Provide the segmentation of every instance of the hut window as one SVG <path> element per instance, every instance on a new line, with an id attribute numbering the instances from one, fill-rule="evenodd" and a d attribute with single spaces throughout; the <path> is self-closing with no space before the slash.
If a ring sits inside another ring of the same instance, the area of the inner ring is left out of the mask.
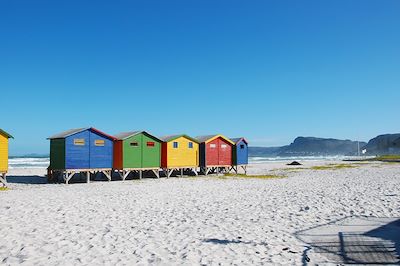
<path id="1" fill-rule="evenodd" d="M 173 142 L 173 148 L 178 148 L 178 142 Z"/>
<path id="2" fill-rule="evenodd" d="M 137 147 L 138 147 L 138 142 L 132 142 L 131 141 L 130 146 Z"/>
<path id="3" fill-rule="evenodd" d="M 192 149 L 193 147 L 193 142 L 189 142 L 188 144 L 188 148 Z"/>
<path id="4" fill-rule="evenodd" d="M 227 148 L 227 145 L 226 144 L 222 144 L 221 147 L 222 148 Z"/>
<path id="5" fill-rule="evenodd" d="M 85 144 L 85 139 L 74 139 L 74 145 L 79 146 L 84 146 Z"/>
<path id="6" fill-rule="evenodd" d="M 95 140 L 95 146 L 105 146 L 105 141 L 103 140 Z"/>
<path id="7" fill-rule="evenodd" d="M 155 143 L 153 142 L 147 142 L 147 146 L 150 147 L 154 147 L 155 145 Z"/>
<path id="8" fill-rule="evenodd" d="M 241 144 L 240 147 L 240 149 L 244 149 L 245 148 L 244 144 Z"/>
<path id="9" fill-rule="evenodd" d="M 210 148 L 216 148 L 216 144 L 210 144 Z"/>

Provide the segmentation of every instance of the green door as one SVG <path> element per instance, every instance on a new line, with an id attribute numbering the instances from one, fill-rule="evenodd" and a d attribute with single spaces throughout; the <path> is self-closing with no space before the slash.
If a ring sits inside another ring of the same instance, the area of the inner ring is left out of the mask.
<path id="1" fill-rule="evenodd" d="M 142 168 L 142 146 L 143 148 L 142 141 L 142 136 L 141 134 L 130 137 L 124 141 L 123 142 L 123 162 L 124 168 Z"/>
<path id="2" fill-rule="evenodd" d="M 142 134 L 142 167 L 145 168 L 150 168 L 154 167 L 156 168 L 160 167 L 161 158 L 161 143 L 156 140 L 144 134 Z"/>

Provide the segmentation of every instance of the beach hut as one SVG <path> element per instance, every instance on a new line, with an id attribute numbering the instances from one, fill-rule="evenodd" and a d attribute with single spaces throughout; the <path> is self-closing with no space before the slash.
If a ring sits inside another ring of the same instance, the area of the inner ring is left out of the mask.
<path id="1" fill-rule="evenodd" d="M 162 146 L 161 166 L 165 173 L 169 178 L 173 171 L 177 170 L 181 172 L 181 177 L 185 171 L 190 171 L 197 175 L 197 169 L 199 165 L 199 144 L 197 140 L 193 138 L 183 134 L 181 135 L 176 135 L 166 136 L 159 138 L 163 141 Z"/>
<path id="2" fill-rule="evenodd" d="M 232 152 L 234 144 L 230 139 L 222 135 L 218 134 L 216 135 L 198 136 L 196 138 L 200 144 L 200 166 L 204 174 L 216 172 L 218 174 L 220 170 L 227 171 L 231 168 L 232 164 Z"/>
<path id="3" fill-rule="evenodd" d="M 143 171 L 152 171 L 159 178 L 159 170 L 161 166 L 161 150 L 162 140 L 152 135 L 145 131 L 133 131 L 131 132 L 126 132 L 115 135 L 116 140 L 114 142 L 114 168 L 121 176 L 124 181 L 131 172 L 139 172 L 139 176 L 141 179 Z"/>
<path id="4" fill-rule="evenodd" d="M 247 140 L 242 137 L 240 138 L 231 138 L 231 139 L 235 144 L 233 147 L 232 164 L 232 168 L 237 174 L 240 167 L 243 169 L 245 174 L 247 174 L 248 156 L 248 144 Z"/>
<path id="5" fill-rule="evenodd" d="M 115 138 L 94 128 L 84 128 L 72 129 L 55 135 L 48 138 L 50 141 L 50 161 L 49 174 L 50 180 L 53 176 L 53 173 L 57 172 L 62 174 L 67 184 L 74 174 L 80 173 L 78 174 L 86 173 L 87 181 L 88 183 L 90 180 L 90 174 L 103 173 L 110 181 L 113 164 L 113 142 Z"/>
<path id="6" fill-rule="evenodd" d="M 8 148 L 8 143 L 10 138 L 13 138 L 10 134 L 0 129 L 0 182 L 3 186 L 7 186 L 6 176 L 8 171 L 8 155 L 9 157 Z"/>

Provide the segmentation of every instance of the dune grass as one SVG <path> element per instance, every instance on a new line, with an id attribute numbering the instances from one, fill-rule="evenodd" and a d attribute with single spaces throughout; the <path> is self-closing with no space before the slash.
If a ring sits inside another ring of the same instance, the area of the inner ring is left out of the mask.
<path id="1" fill-rule="evenodd" d="M 399 160 L 400 160 L 400 155 L 381 155 L 383 156 L 378 156 L 375 158 L 374 159 L 374 160 L 383 161 Z"/>
<path id="2" fill-rule="evenodd" d="M 284 178 L 287 176 L 279 175 L 272 175 L 274 174 L 268 175 L 254 175 L 236 174 L 225 174 L 224 176 L 225 178 L 230 177 L 250 178 L 265 179 L 271 179 Z"/>
<path id="3" fill-rule="evenodd" d="M 6 187 L 0 187 L 0 191 L 6 191 L 10 189 Z"/>
<path id="4" fill-rule="evenodd" d="M 353 164 L 328 164 L 330 165 L 317 166 L 313 166 L 309 169 L 316 170 L 336 170 L 350 168 L 354 168 L 359 167 Z"/>

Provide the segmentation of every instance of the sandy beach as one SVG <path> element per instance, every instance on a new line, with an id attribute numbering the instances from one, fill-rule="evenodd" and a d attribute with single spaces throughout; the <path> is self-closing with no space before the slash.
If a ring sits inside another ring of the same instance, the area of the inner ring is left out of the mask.
<path id="1" fill-rule="evenodd" d="M 217 176 L 149 179 L 119 181 L 66 184 L 46 184 L 45 169 L 12 169 L 9 174 L 9 190 L 0 192 L 0 264 L 7 265 L 217 265 L 306 265 L 366 262 L 399 264 L 399 233 L 400 201 L 400 164 L 381 163 L 353 164 L 354 167 L 329 167 L 322 169 L 311 169 L 315 166 L 344 163 L 329 161 L 312 161 L 298 167 L 290 167 L 281 162 L 253 164 L 249 166 L 249 174 L 262 174 L 275 175 L 282 178 L 246 178 Z"/>

